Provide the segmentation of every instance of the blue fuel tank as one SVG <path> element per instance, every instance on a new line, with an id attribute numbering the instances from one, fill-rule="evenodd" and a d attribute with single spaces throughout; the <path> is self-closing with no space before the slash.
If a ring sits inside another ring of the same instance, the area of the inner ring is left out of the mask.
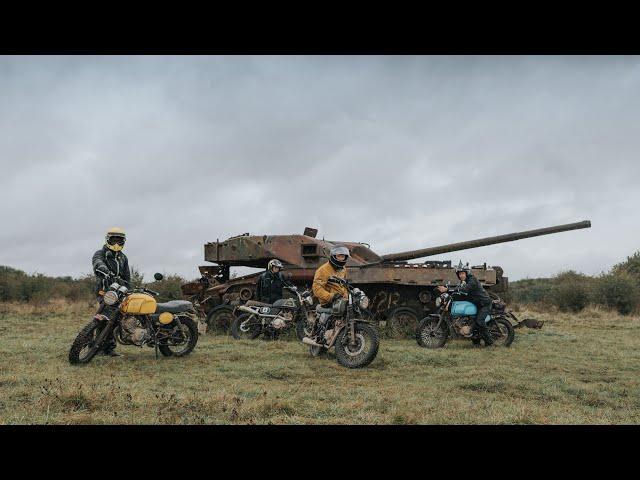
<path id="1" fill-rule="evenodd" d="M 473 303 L 466 301 L 454 301 L 451 307 L 451 317 L 471 316 L 475 316 L 477 313 L 477 307 Z"/>

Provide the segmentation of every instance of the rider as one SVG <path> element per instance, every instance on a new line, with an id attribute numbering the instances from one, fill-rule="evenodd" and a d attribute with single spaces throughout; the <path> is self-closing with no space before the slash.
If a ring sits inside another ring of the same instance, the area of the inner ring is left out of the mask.
<path id="1" fill-rule="evenodd" d="M 277 259 L 273 259 L 268 262 L 267 270 L 260 275 L 256 289 L 256 294 L 258 301 L 270 304 L 272 304 L 276 301 L 283 298 L 283 286 L 289 285 L 284 279 L 281 270 L 283 266 L 281 262 Z"/>
<path id="2" fill-rule="evenodd" d="M 105 245 L 93 255 L 92 262 L 93 270 L 97 278 L 96 293 L 98 301 L 101 301 L 100 291 L 105 292 L 114 279 L 114 277 L 119 277 L 118 283 L 130 288 L 130 278 L 131 276 L 127 256 L 122 252 L 126 239 L 126 235 L 123 229 L 117 227 L 113 227 L 108 230 L 105 237 Z M 110 356 L 121 356 L 115 350 L 116 344 L 115 340 L 112 336 L 109 340 L 103 350 L 102 354 Z"/>
<path id="3" fill-rule="evenodd" d="M 477 314 L 475 319 L 477 327 L 481 337 L 485 343 L 485 347 L 494 344 L 486 325 L 486 317 L 490 315 L 492 301 L 488 294 L 474 275 L 468 265 L 463 266 L 461 261 L 454 269 L 461 283 L 457 286 L 457 291 L 463 293 L 467 294 L 467 299 L 477 307 Z M 441 293 L 447 291 L 447 287 L 439 286 L 438 289 Z"/>
<path id="4" fill-rule="evenodd" d="M 348 298 L 348 291 L 345 286 L 336 284 L 328 281 L 329 277 L 335 276 L 345 280 L 347 273 L 346 264 L 350 254 L 348 249 L 341 245 L 336 245 L 331 248 L 329 261 L 324 264 L 317 269 L 314 276 L 312 287 L 313 294 L 317 297 L 322 306 L 331 305 L 337 298 Z"/>

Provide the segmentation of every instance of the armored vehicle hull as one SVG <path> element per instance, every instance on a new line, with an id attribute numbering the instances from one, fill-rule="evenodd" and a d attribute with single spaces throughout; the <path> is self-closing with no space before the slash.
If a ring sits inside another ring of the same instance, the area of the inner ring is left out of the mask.
<path id="1" fill-rule="evenodd" d="M 381 322 L 393 336 L 411 334 L 422 317 L 435 310 L 435 287 L 449 282 L 453 284 L 459 282 L 450 261 L 427 261 L 423 263 L 407 263 L 411 260 L 438 254 L 582 228 L 590 228 L 590 221 L 576 223 L 416 250 L 379 256 L 365 244 L 352 242 L 316 240 L 316 230 L 307 228 L 304 235 L 255 236 L 244 234 L 226 240 L 207 243 L 204 248 L 205 260 L 217 265 L 200 267 L 201 280 L 183 285 L 183 293 L 191 300 L 197 302 L 211 327 L 228 327 L 234 307 L 256 297 L 256 286 L 260 272 L 231 279 L 230 268 L 240 266 L 265 268 L 269 260 L 277 258 L 284 264 L 283 273 L 287 279 L 301 288 L 310 288 L 316 269 L 327 261 L 331 246 L 338 244 L 348 247 L 351 255 L 347 264 L 349 280 L 367 293 L 371 300 L 370 309 L 371 320 Z M 508 290 L 508 280 L 500 266 L 472 266 L 472 272 L 495 299 Z"/>

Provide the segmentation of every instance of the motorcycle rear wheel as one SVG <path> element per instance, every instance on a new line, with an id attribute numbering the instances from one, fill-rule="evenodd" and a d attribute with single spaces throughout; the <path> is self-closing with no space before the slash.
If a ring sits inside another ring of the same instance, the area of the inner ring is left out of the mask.
<path id="1" fill-rule="evenodd" d="M 335 345 L 336 357 L 339 364 L 348 368 L 361 368 L 372 362 L 376 356 L 379 348 L 379 341 L 377 331 L 372 325 L 362 322 L 357 322 L 355 326 L 356 346 L 349 345 L 349 340 L 350 334 L 348 326 L 343 329 L 338 336 Z"/>
<path id="2" fill-rule="evenodd" d="M 88 363 L 93 359 L 100 349 L 100 345 L 95 343 L 101 331 L 101 321 L 94 319 L 84 327 L 83 327 L 74 340 L 70 349 L 68 359 L 71 364 L 84 364 Z"/>
<path id="3" fill-rule="evenodd" d="M 494 343 L 494 345 L 508 347 L 513 343 L 515 336 L 515 332 L 510 322 L 503 318 L 499 318 L 495 319 L 492 319 L 488 322 L 487 327 Z"/>
<path id="4" fill-rule="evenodd" d="M 259 336 L 262 331 L 262 325 L 260 319 L 255 315 L 247 313 L 235 318 L 232 323 L 231 332 L 233 337 L 238 340 L 245 339 L 252 340 Z M 244 325 L 244 330 L 240 327 L 246 320 L 250 320 Z"/>
<path id="5" fill-rule="evenodd" d="M 420 323 L 416 331 L 416 339 L 419 346 L 432 349 L 441 348 L 445 345 L 448 337 L 448 328 L 444 320 L 438 327 L 439 319 L 431 317 L 425 317 Z"/>
<path id="6" fill-rule="evenodd" d="M 185 356 L 191 353 L 195 347 L 197 343 L 199 335 L 197 325 L 192 319 L 183 317 L 179 319 L 182 326 L 182 331 L 186 337 L 182 343 L 178 345 L 170 345 L 169 343 L 158 345 L 158 349 L 162 355 L 167 357 L 171 356 L 180 357 Z M 177 325 L 173 327 L 175 332 Z"/>

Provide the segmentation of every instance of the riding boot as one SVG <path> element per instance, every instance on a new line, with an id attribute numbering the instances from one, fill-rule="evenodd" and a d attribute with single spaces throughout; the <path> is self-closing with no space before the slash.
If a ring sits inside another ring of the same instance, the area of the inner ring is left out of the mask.
<path id="1" fill-rule="evenodd" d="M 101 355 L 115 357 L 122 356 L 121 354 L 115 351 L 116 345 L 117 345 L 115 340 L 112 335 L 111 338 L 105 342 L 105 345 L 100 353 Z"/>
<path id="2" fill-rule="evenodd" d="M 481 337 L 484 340 L 485 346 L 490 346 L 494 343 L 486 326 L 487 325 L 480 325 L 478 329 Z"/>

